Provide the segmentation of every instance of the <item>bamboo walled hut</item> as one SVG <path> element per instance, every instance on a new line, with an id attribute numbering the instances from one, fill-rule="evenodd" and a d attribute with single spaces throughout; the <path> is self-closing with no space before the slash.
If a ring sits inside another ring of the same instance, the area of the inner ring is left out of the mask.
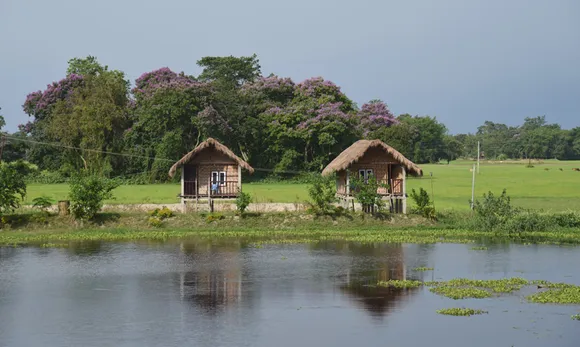
<path id="1" fill-rule="evenodd" d="M 229 148 L 212 138 L 207 139 L 173 165 L 169 171 L 169 176 L 173 178 L 179 168 L 181 168 L 181 192 L 179 196 L 184 204 L 186 200 L 196 199 L 219 199 L 236 198 L 241 190 L 242 186 L 241 170 L 244 169 L 253 174 L 254 169 L 246 162 L 234 154 Z"/>
<path id="2" fill-rule="evenodd" d="M 359 140 L 353 144 L 336 157 L 322 172 L 323 176 L 337 173 L 337 194 L 340 199 L 347 204 L 354 201 L 350 178 L 354 175 L 361 177 L 366 181 L 372 176 L 382 184 L 389 187 L 379 187 L 377 192 L 385 199 L 390 201 L 392 211 L 406 213 L 406 179 L 407 173 L 416 176 L 422 176 L 422 170 L 396 150 L 380 140 Z"/>

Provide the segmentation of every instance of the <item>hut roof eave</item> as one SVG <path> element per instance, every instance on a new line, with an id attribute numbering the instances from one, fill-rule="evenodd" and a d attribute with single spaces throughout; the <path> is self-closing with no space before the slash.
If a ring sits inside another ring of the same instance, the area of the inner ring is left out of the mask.
<path id="1" fill-rule="evenodd" d="M 341 153 L 329 164 L 325 168 L 322 172 L 323 177 L 333 173 L 345 170 L 362 158 L 369 149 L 377 147 L 382 149 L 387 153 L 393 156 L 395 160 L 405 167 L 405 168 L 411 175 L 418 176 L 422 176 L 423 174 L 422 169 L 408 159 L 402 154 L 387 144 L 379 140 L 359 140 L 353 144 Z"/>
<path id="2" fill-rule="evenodd" d="M 235 161 L 238 165 L 252 174 L 254 170 L 249 164 L 240 158 L 235 154 L 227 147 L 216 140 L 212 138 L 208 138 L 208 139 L 200 144 L 194 149 L 185 155 L 170 168 L 169 173 L 169 177 L 174 177 L 175 174 L 178 168 L 184 165 L 194 159 L 197 154 L 208 148 L 212 147 L 221 153 L 225 155 Z"/>

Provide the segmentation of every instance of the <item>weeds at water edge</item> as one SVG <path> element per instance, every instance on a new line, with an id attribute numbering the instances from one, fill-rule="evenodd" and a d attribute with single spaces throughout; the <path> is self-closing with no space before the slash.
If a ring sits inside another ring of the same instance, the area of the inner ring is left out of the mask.
<path id="1" fill-rule="evenodd" d="M 439 314 L 445 315 L 460 316 L 466 316 L 479 315 L 483 314 L 488 313 L 487 311 L 479 310 L 480 309 L 460 308 L 450 308 L 446 309 L 443 309 L 435 311 Z"/>

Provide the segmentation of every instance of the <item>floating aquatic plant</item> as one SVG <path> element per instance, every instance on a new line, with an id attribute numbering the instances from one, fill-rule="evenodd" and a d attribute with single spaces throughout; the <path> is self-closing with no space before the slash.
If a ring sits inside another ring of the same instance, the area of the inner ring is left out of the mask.
<path id="1" fill-rule="evenodd" d="M 416 288 L 421 286 L 424 284 L 420 281 L 412 280 L 389 280 L 387 281 L 382 281 L 378 282 L 378 286 L 386 287 L 399 288 Z"/>
<path id="2" fill-rule="evenodd" d="M 580 304 L 580 286 L 572 286 L 574 287 L 558 288 L 550 289 L 546 291 L 541 292 L 527 296 L 527 300 L 534 303 L 551 304 Z"/>
<path id="3" fill-rule="evenodd" d="M 574 320 L 579 320 L 580 322 L 580 314 L 575 314 L 577 315 L 573 315 L 570 317 Z"/>
<path id="4" fill-rule="evenodd" d="M 460 308 L 450 308 L 446 309 L 443 309 L 435 311 L 439 314 L 445 315 L 460 316 L 467 316 L 478 315 L 488 313 L 487 311 L 479 310 L 480 309 Z"/>
<path id="5" fill-rule="evenodd" d="M 476 288 L 464 287 L 440 286 L 436 287 L 430 288 L 430 291 L 436 294 L 440 295 L 456 300 L 460 299 L 473 298 L 487 298 L 492 296 L 491 293 L 485 290 Z"/>
<path id="6" fill-rule="evenodd" d="M 431 267 L 416 267 L 418 268 L 414 268 L 413 271 L 423 272 L 428 271 L 432 271 L 435 269 Z"/>
<path id="7" fill-rule="evenodd" d="M 484 246 L 475 246 L 477 247 L 472 247 L 471 250 L 488 250 L 488 248 Z"/>

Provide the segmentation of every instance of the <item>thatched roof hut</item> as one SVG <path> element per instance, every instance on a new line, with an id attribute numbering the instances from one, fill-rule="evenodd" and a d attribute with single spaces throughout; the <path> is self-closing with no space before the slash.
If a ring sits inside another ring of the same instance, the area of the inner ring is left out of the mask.
<path id="1" fill-rule="evenodd" d="M 415 176 L 422 176 L 423 174 L 422 170 L 415 164 L 399 152 L 390 146 L 379 140 L 359 140 L 346 149 L 329 164 L 321 173 L 325 176 L 337 172 L 345 170 L 353 164 L 358 162 L 370 149 L 379 149 L 390 155 L 395 161 L 404 166 L 407 172 Z"/>
<path id="2" fill-rule="evenodd" d="M 227 147 L 216 140 L 212 138 L 208 138 L 208 139 L 200 144 L 194 149 L 190 152 L 185 155 L 170 168 L 169 172 L 169 176 L 172 177 L 174 176 L 178 168 L 194 160 L 199 154 L 208 149 L 214 149 L 218 152 L 229 158 L 238 164 L 242 168 L 252 173 L 254 172 L 254 169 L 246 162 L 240 158 L 235 154 Z"/>

